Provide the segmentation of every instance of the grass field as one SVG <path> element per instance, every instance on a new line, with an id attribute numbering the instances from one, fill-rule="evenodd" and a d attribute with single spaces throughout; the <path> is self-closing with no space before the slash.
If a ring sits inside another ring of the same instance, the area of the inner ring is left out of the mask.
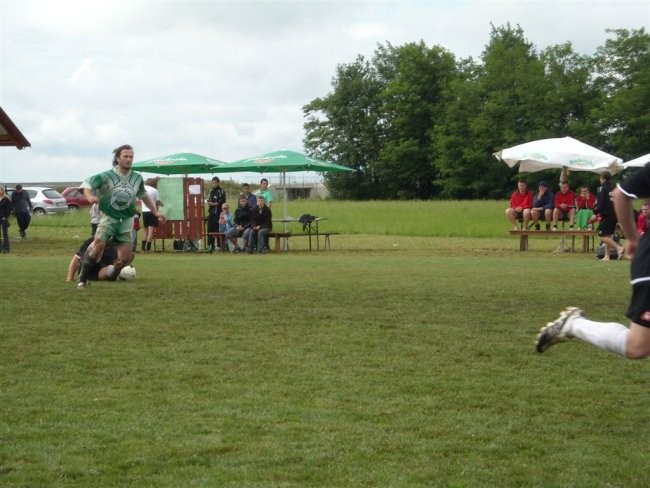
<path id="1" fill-rule="evenodd" d="M 648 362 L 629 362 L 577 342 L 555 347 L 542 355 L 533 352 L 535 332 L 567 305 L 578 305 L 597 320 L 622 321 L 629 294 L 629 262 L 597 262 L 591 254 L 554 253 L 558 238 L 531 240 L 531 252 L 519 253 L 517 239 L 508 237 L 503 202 L 322 202 L 292 202 L 291 216 L 307 212 L 329 217 L 322 225 L 344 234 L 332 237 L 333 251 L 308 253 L 299 238 L 288 253 L 257 256 L 166 252 L 137 256 L 135 282 L 95 283 L 82 292 L 63 280 L 68 260 L 89 229 L 86 214 L 35 220 L 26 241 L 12 241 L 12 253 L 0 256 L 3 284 L 0 371 L 0 486 L 267 487 L 474 487 L 479 486 L 644 487 L 650 484 L 647 460 L 650 411 L 647 404 L 650 370 Z"/>

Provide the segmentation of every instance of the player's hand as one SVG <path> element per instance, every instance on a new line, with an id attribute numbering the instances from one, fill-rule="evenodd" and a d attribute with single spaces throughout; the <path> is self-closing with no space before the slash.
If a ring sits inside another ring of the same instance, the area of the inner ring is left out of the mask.
<path id="1" fill-rule="evenodd" d="M 161 223 L 165 223 L 166 221 L 166 219 L 164 215 L 163 214 L 159 214 L 158 217 L 158 222 Z"/>

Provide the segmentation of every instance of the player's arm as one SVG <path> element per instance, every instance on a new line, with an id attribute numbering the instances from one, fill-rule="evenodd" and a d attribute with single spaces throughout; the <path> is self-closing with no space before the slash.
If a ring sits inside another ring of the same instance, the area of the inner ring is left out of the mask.
<path id="1" fill-rule="evenodd" d="M 66 281 L 74 281 L 75 276 L 80 264 L 81 258 L 75 254 L 72 258 L 69 264 L 68 270 L 66 278 Z"/>
<path id="2" fill-rule="evenodd" d="M 152 199 L 150 195 L 145 195 L 142 197 L 142 201 L 144 201 L 148 208 L 151 209 L 155 217 L 157 217 L 160 222 L 164 222 L 166 220 L 165 219 L 164 215 L 159 212 L 157 208 L 156 202 Z"/>
<path id="3" fill-rule="evenodd" d="M 82 188 L 84 196 L 91 204 L 98 203 L 99 200 L 97 196 L 93 194 L 91 189 L 89 188 L 84 188 L 86 187 Z"/>
<path id="4" fill-rule="evenodd" d="M 625 194 L 620 188 L 615 188 L 612 194 L 612 197 L 617 218 L 623 229 L 626 240 L 626 252 L 628 258 L 632 258 L 638 245 L 639 237 L 634 219 L 633 206 L 633 198 Z"/>

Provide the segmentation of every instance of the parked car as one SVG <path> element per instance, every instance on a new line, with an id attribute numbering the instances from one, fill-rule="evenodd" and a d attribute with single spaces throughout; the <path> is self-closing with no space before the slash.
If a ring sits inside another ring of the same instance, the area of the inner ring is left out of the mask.
<path id="1" fill-rule="evenodd" d="M 37 215 L 56 214 L 64 214 L 68 209 L 66 199 L 57 191 L 51 188 L 45 187 L 31 187 L 23 186 L 23 191 L 27 192 L 32 203 L 33 209 L 33 214 Z M 7 193 L 10 197 L 14 190 L 13 188 L 8 188 Z"/>
<path id="2" fill-rule="evenodd" d="M 72 211 L 78 210 L 81 208 L 90 207 L 91 203 L 84 197 L 83 192 L 80 188 L 76 187 L 67 187 L 61 194 L 66 200 L 68 209 Z"/>

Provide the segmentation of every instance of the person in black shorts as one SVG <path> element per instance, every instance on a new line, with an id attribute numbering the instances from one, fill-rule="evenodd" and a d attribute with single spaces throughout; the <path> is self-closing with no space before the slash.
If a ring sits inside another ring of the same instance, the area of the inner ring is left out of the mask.
<path id="1" fill-rule="evenodd" d="M 609 260 L 611 252 L 616 251 L 619 260 L 623 258 L 624 248 L 617 243 L 613 237 L 618 222 L 611 196 L 612 191 L 610 182 L 611 178 L 611 173 L 606 171 L 600 174 L 600 185 L 597 190 L 596 209 L 601 218 L 598 229 L 598 234 L 602 243 L 606 246 L 603 262 Z"/>
<path id="2" fill-rule="evenodd" d="M 613 201 L 616 214 L 626 236 L 626 255 L 632 259 L 631 270 L 632 295 L 626 315 L 630 320 L 629 327 L 613 322 L 598 322 L 587 319 L 582 310 L 576 307 L 569 307 L 562 311 L 559 318 L 543 327 L 537 337 L 536 350 L 541 353 L 555 344 L 577 338 L 605 350 L 629 359 L 642 359 L 650 356 L 650 234 L 646 233 L 643 238 L 639 238 L 634 217 L 633 200 L 650 196 L 650 163 L 633 174 L 616 188 L 613 193 Z"/>
<path id="3" fill-rule="evenodd" d="M 117 259 L 117 253 L 115 247 L 111 245 L 107 245 L 103 253 L 97 266 L 93 269 L 88 278 L 93 281 L 116 280 L 119 274 L 114 270 L 114 264 Z M 91 236 L 82 244 L 71 260 L 68 269 L 66 281 L 74 281 L 78 270 L 85 252 L 94 240 L 94 236 Z"/>

